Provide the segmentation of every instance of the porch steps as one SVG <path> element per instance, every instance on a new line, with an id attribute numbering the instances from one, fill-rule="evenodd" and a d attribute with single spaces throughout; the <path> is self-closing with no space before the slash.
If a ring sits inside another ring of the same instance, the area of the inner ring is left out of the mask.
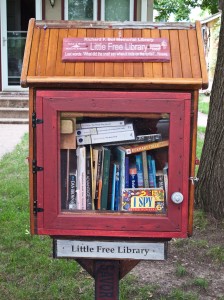
<path id="1" fill-rule="evenodd" d="M 0 124 L 27 124 L 28 122 L 28 93 L 26 92 L 21 93 L 17 92 L 0 92 Z"/>

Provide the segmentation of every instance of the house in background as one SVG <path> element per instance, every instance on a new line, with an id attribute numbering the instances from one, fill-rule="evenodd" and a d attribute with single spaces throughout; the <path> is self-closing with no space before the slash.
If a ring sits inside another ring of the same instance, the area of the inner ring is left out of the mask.
<path id="1" fill-rule="evenodd" d="M 219 34 L 221 22 L 221 12 L 220 12 L 208 17 L 205 19 L 201 21 L 203 37 L 204 40 L 205 50 L 206 59 L 208 71 L 209 81 L 209 89 L 211 89 L 212 84 L 214 76 L 215 69 L 217 57 L 217 53 L 219 40 Z"/>
<path id="2" fill-rule="evenodd" d="M 1 18 L 0 31 L 1 36 L 0 45 L 1 49 L 0 56 L 1 67 L 0 80 L 0 92 L 15 92 L 24 91 L 20 86 L 20 75 L 21 71 L 28 24 L 29 18 L 34 18 L 38 20 L 92 20 L 115 21 L 153 21 L 153 0 L 0 0 L 0 7 Z"/>

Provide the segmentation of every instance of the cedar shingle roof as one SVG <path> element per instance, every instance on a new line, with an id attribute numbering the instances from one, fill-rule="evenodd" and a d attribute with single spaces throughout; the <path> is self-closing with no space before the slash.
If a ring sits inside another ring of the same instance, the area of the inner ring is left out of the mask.
<path id="1" fill-rule="evenodd" d="M 112 86 L 117 87 L 144 88 L 195 89 L 206 88 L 208 84 L 207 74 L 201 30 L 199 22 L 194 23 L 150 23 L 128 22 L 123 23 L 113 22 L 86 22 L 64 21 L 38 21 L 31 19 L 29 25 L 24 58 L 21 80 L 21 85 L 24 87 L 74 87 L 92 87 L 96 88 L 104 86 L 108 87 Z M 62 62 L 62 42 L 65 37 L 147 37 L 157 38 L 160 37 L 169 39 L 171 58 L 170 62 Z"/>

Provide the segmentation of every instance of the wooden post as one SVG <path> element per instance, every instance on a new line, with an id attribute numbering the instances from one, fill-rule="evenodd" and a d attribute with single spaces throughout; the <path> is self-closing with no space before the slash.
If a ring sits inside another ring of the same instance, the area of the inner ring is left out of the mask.
<path id="1" fill-rule="evenodd" d="M 94 267 L 95 289 L 95 299 L 98 300 L 118 300 L 119 298 L 119 261 L 115 260 L 98 260 L 94 261 Z"/>

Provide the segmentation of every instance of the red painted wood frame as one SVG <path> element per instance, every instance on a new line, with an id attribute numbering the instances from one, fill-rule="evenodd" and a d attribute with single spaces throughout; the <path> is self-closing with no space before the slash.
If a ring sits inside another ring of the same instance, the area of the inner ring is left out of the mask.
<path id="1" fill-rule="evenodd" d="M 43 171 L 37 173 L 37 193 L 38 207 L 45 209 L 37 214 L 37 234 L 42 234 L 62 236 L 80 236 L 113 237 L 158 238 L 187 237 L 188 213 L 189 156 L 190 140 L 190 101 L 191 95 L 187 93 L 157 92 L 100 91 L 37 91 L 36 106 L 37 119 L 43 119 L 45 123 L 37 125 L 37 164 L 44 167 Z M 60 210 L 60 158 L 59 154 L 60 150 L 59 117 L 60 112 L 74 112 L 97 113 L 120 113 L 133 113 L 133 118 L 145 113 L 166 113 L 170 114 L 169 151 L 169 180 L 168 211 L 167 216 L 152 216 L 145 214 L 113 212 L 83 211 L 66 214 Z M 181 205 L 174 204 L 170 199 L 173 192 L 181 192 L 185 198 Z"/>

